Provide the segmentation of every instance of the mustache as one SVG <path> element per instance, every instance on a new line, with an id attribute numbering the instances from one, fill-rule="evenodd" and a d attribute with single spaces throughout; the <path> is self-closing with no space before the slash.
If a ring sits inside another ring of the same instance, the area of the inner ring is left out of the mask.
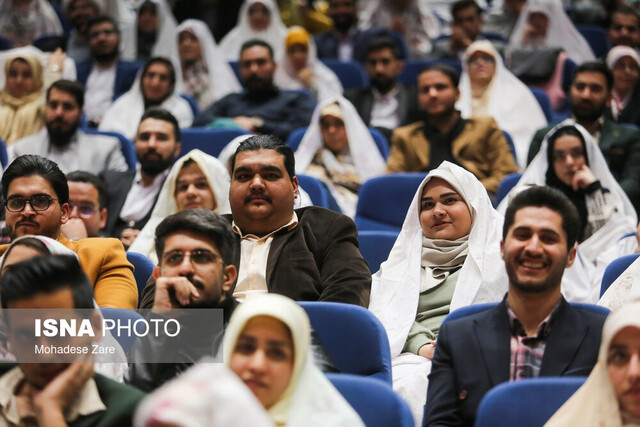
<path id="1" fill-rule="evenodd" d="M 253 193 L 245 198 L 243 202 L 248 203 L 252 200 L 258 198 L 263 199 L 268 202 L 272 202 L 272 200 L 270 197 L 263 193 Z"/>
<path id="2" fill-rule="evenodd" d="M 19 226 L 25 224 L 29 224 L 38 226 L 39 224 L 39 223 L 31 219 L 27 218 L 21 220 L 16 223 L 16 226 Z"/>
<path id="3" fill-rule="evenodd" d="M 191 275 L 185 277 L 189 280 L 198 290 L 204 290 L 205 286 L 204 283 L 196 279 Z"/>

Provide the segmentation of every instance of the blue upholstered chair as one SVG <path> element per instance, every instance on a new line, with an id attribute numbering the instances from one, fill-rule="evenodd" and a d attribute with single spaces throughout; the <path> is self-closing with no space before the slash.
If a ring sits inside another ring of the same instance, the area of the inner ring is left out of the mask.
<path id="1" fill-rule="evenodd" d="M 341 211 L 335 199 L 324 182 L 314 177 L 297 173 L 296 177 L 298 180 L 300 187 L 309 195 L 314 206 L 317 206 L 333 210 L 340 213 Z"/>
<path id="2" fill-rule="evenodd" d="M 344 61 L 336 59 L 323 58 L 321 61 L 330 69 L 335 73 L 343 87 L 345 90 L 366 88 L 369 84 L 369 79 L 362 65 L 357 61 Z"/>
<path id="3" fill-rule="evenodd" d="M 212 156 L 217 157 L 225 146 L 233 139 L 239 136 L 249 134 L 247 131 L 238 129 L 220 129 L 198 128 L 181 129 L 181 148 L 180 157 L 194 149 L 198 149 Z"/>
<path id="4" fill-rule="evenodd" d="M 614 260 L 606 267 L 602 280 L 601 285 L 600 296 L 602 296 L 613 282 L 640 256 L 640 253 L 635 253 L 633 254 L 625 255 Z"/>
<path id="5" fill-rule="evenodd" d="M 144 319 L 142 315 L 132 310 L 120 308 L 106 307 L 101 307 L 100 310 L 104 318 L 110 320 L 119 321 L 124 324 L 129 321 L 133 330 L 133 323 L 138 320 Z M 134 344 L 137 337 L 135 334 L 126 334 L 126 328 L 119 329 L 118 327 L 111 329 L 111 333 L 126 353 L 130 351 Z"/>
<path id="6" fill-rule="evenodd" d="M 95 129 L 83 129 L 84 132 L 88 134 L 96 134 L 116 137 L 119 141 L 121 151 L 125 159 L 129 169 L 133 171 L 136 170 L 137 159 L 133 142 L 127 138 L 123 135 L 117 132 L 105 131 L 99 131 Z"/>
<path id="7" fill-rule="evenodd" d="M 387 159 L 390 150 L 389 143 L 384 135 L 377 129 L 373 128 L 368 128 L 378 149 L 382 155 L 384 159 Z M 305 126 L 304 128 L 299 128 L 293 131 L 288 137 L 286 143 L 294 152 L 297 150 L 303 137 L 307 130 Z"/>
<path id="8" fill-rule="evenodd" d="M 415 86 L 417 82 L 417 75 L 427 66 L 437 63 L 450 66 L 456 70 L 460 74 L 462 70 L 461 60 L 455 59 L 427 60 L 420 60 L 412 59 L 410 60 L 406 60 L 402 71 L 398 78 L 400 82 L 408 86 Z"/>
<path id="9" fill-rule="evenodd" d="M 380 266 L 387 258 L 398 236 L 398 232 L 390 231 L 363 230 L 358 233 L 359 247 L 362 255 L 369 265 L 370 272 L 373 274 L 379 270 Z"/>
<path id="10" fill-rule="evenodd" d="M 504 177 L 500 183 L 495 195 L 494 202 L 494 206 L 498 206 L 498 204 L 502 201 L 521 178 L 522 174 L 516 172 L 508 175 Z"/>
<path id="11" fill-rule="evenodd" d="M 546 120 L 550 123 L 554 120 L 553 111 L 548 94 L 543 90 L 536 87 L 530 86 L 529 88 L 533 94 L 541 108 L 545 116 Z"/>
<path id="12" fill-rule="evenodd" d="M 155 264 L 149 259 L 143 255 L 139 253 L 133 252 L 126 252 L 127 259 L 134 267 L 134 275 L 136 282 L 138 290 L 139 297 L 140 297 L 145 286 L 155 267 Z"/>

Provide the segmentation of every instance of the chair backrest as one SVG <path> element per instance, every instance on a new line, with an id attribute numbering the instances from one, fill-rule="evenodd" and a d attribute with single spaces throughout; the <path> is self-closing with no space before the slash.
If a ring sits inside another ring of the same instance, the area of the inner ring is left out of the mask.
<path id="1" fill-rule="evenodd" d="M 8 50 L 13 48 L 13 44 L 10 39 L 2 35 L 0 35 L 0 50 Z"/>
<path id="2" fill-rule="evenodd" d="M 517 183 L 523 174 L 515 172 L 508 175 L 504 177 L 500 183 L 495 195 L 494 200 L 494 205 L 497 206 L 507 195 L 511 190 Z"/>
<path id="3" fill-rule="evenodd" d="M 65 49 L 67 42 L 67 37 L 58 35 L 46 35 L 38 38 L 33 41 L 32 45 L 37 48 L 44 52 L 54 52 L 58 48 Z"/>
<path id="4" fill-rule="evenodd" d="M 379 269 L 382 262 L 386 261 L 393 246 L 398 236 L 398 233 L 393 231 L 383 231 L 366 230 L 362 231 L 359 231 L 358 236 L 360 251 L 363 257 L 367 261 L 371 274 L 376 273 Z"/>
<path id="5" fill-rule="evenodd" d="M 345 90 L 366 88 L 369 84 L 369 79 L 362 65 L 356 61 L 344 61 L 336 59 L 323 58 L 321 61 L 336 74 L 342 85 Z"/>
<path id="6" fill-rule="evenodd" d="M 414 421 L 410 410 L 406 402 L 395 393 L 392 388 L 378 381 L 359 376 L 346 374 L 327 374 L 327 377 L 359 415 L 367 427 L 414 427 Z"/>
<path id="7" fill-rule="evenodd" d="M 455 69 L 459 75 L 462 71 L 461 61 L 457 59 L 424 60 L 417 60 L 406 60 L 404 66 L 402 73 L 398 76 L 398 80 L 402 83 L 409 86 L 416 86 L 418 74 L 426 67 L 437 63 L 440 64 L 449 66 Z"/>
<path id="8" fill-rule="evenodd" d="M 218 129 L 196 128 L 181 129 L 181 150 L 180 157 L 194 149 L 198 149 L 212 156 L 217 157 L 225 146 L 233 139 L 239 136 L 250 134 L 246 131 L 237 129 Z"/>
<path id="9" fill-rule="evenodd" d="M 103 316 L 107 320 L 120 321 L 120 324 L 125 325 L 130 321 L 131 329 L 132 331 L 134 327 L 133 325 L 136 320 L 144 320 L 143 316 L 135 311 L 121 308 L 105 307 L 101 307 L 100 310 Z M 137 337 L 134 333 L 127 334 L 125 328 L 121 328 L 115 327 L 110 330 L 111 333 L 126 353 L 130 351 L 134 344 Z"/>
<path id="10" fill-rule="evenodd" d="M 337 212 L 341 212 L 333 196 L 325 183 L 318 179 L 309 175 L 297 174 L 296 177 L 300 186 L 309 195 L 314 206 L 317 206 L 333 210 Z"/>
<path id="11" fill-rule="evenodd" d="M 572 60 L 570 58 L 566 58 L 564 62 L 563 69 L 562 88 L 565 93 L 568 94 L 573 80 L 573 76 L 576 68 L 577 68 L 577 64 Z"/>
<path id="12" fill-rule="evenodd" d="M 399 173 L 376 177 L 366 181 L 361 185 L 354 220 L 359 230 L 382 230 L 399 232 L 404 221 L 409 206 L 416 191 L 426 174 L 422 173 Z"/>
<path id="13" fill-rule="evenodd" d="M 378 319 L 369 311 L 362 307 L 356 305 L 330 302 L 300 302 L 300 305 L 304 308 L 321 343 L 340 372 L 366 376 L 380 380 L 389 385 L 392 383 L 390 349 L 386 332 Z"/>
<path id="14" fill-rule="evenodd" d="M 135 278 L 138 290 L 138 294 L 140 297 L 145 286 L 155 267 L 155 265 L 150 259 L 139 253 L 126 251 L 127 260 L 134 266 L 134 278 Z"/>
<path id="15" fill-rule="evenodd" d="M 378 129 L 372 128 L 368 128 L 371 135 L 373 139 L 375 144 L 385 160 L 386 160 L 389 154 L 390 149 L 389 144 L 386 138 Z M 290 133 L 286 140 L 286 144 L 295 152 L 298 148 L 303 137 L 307 130 L 307 126 L 302 128 L 299 128 Z"/>
<path id="16" fill-rule="evenodd" d="M 607 37 L 605 29 L 600 26 L 590 25 L 579 25 L 575 27 L 578 30 L 588 43 L 595 56 L 599 58 L 606 56 L 607 52 L 610 50 L 611 46 Z"/>
<path id="17" fill-rule="evenodd" d="M 509 426 L 528 427 L 538 427 L 543 425 L 568 399 L 585 381 L 586 377 L 570 377 L 542 377 L 502 383 L 491 389 L 482 399 L 476 416 L 475 427 L 505 427 Z"/>
<path id="18" fill-rule="evenodd" d="M 5 141 L 0 137 L 0 163 L 2 167 L 3 171 L 8 165 L 8 155 Z"/>
<path id="19" fill-rule="evenodd" d="M 516 162 L 517 165 L 518 158 L 517 160 L 517 155 L 515 147 L 514 142 L 510 134 L 506 131 L 502 130 L 502 132 L 508 144 L 515 162 Z"/>
<path id="20" fill-rule="evenodd" d="M 83 129 L 84 132 L 88 134 L 96 134 L 101 135 L 112 136 L 118 138 L 120 144 L 120 148 L 128 166 L 129 170 L 134 171 L 136 170 L 137 159 L 135 150 L 134 143 L 123 135 L 117 132 L 107 131 L 99 131 L 95 129 Z"/>
<path id="21" fill-rule="evenodd" d="M 191 109 L 195 118 L 200 112 L 200 109 L 198 104 L 195 98 L 189 95 L 185 94 L 178 95 L 188 102 Z"/>
<path id="22" fill-rule="evenodd" d="M 614 260 L 607 266 L 604 272 L 601 284 L 600 294 L 601 298 L 602 296 L 613 282 L 640 256 L 640 253 L 635 253 L 633 254 L 625 255 Z"/>
<path id="23" fill-rule="evenodd" d="M 543 90 L 537 87 L 529 86 L 529 88 L 533 94 L 541 108 L 544 114 L 546 119 L 549 123 L 553 121 L 553 112 L 549 97 L 547 93 Z"/>

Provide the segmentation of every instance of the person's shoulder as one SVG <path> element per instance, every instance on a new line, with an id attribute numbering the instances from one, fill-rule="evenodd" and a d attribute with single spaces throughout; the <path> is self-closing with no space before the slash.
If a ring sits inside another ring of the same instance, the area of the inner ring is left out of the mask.
<path id="1" fill-rule="evenodd" d="M 94 376 L 94 380 L 103 404 L 107 407 L 107 411 L 112 410 L 125 410 L 126 408 L 130 408 L 132 412 L 140 401 L 147 395 L 145 393 L 132 386 L 117 382 L 100 374 L 96 373 Z"/>
<path id="2" fill-rule="evenodd" d="M 82 144 L 87 146 L 87 148 L 110 147 L 116 145 L 119 147 L 120 143 L 119 138 L 115 136 L 102 134 L 87 133 L 81 130 L 78 130 L 79 140 Z"/>
<path id="3" fill-rule="evenodd" d="M 300 100 L 311 100 L 311 94 L 303 90 L 279 90 L 277 97 L 282 99 L 299 101 Z"/>
<path id="4" fill-rule="evenodd" d="M 422 120 L 403 126 L 400 126 L 394 129 L 393 135 L 402 138 L 407 137 L 415 132 L 424 126 L 425 122 Z"/>
<path id="5" fill-rule="evenodd" d="M 496 121 L 493 117 L 489 116 L 482 117 L 473 117 L 466 119 L 466 124 L 465 129 L 482 129 L 487 131 L 495 129 L 500 129 Z"/>
<path id="6" fill-rule="evenodd" d="M 47 131 L 45 127 L 44 129 L 34 134 L 27 136 L 16 141 L 10 146 L 14 149 L 22 148 L 31 147 L 35 145 L 41 145 L 47 143 Z"/>
<path id="7" fill-rule="evenodd" d="M 72 242 L 77 248 L 77 252 L 85 250 L 95 251 L 97 255 L 98 254 L 104 255 L 103 251 L 120 251 L 124 252 L 124 248 L 120 240 L 115 238 L 107 237 L 90 237 L 88 238 L 80 239 Z"/>
<path id="8" fill-rule="evenodd" d="M 565 302 L 567 313 L 571 316 L 575 316 L 580 318 L 579 324 L 585 325 L 590 324 L 595 325 L 600 331 L 608 314 L 603 310 L 599 310 L 601 307 L 588 304 L 574 304 Z"/>
<path id="9" fill-rule="evenodd" d="M 544 127 L 537 130 L 534 136 L 534 138 L 538 138 L 542 139 L 548 132 L 556 126 L 559 122 L 554 122 Z"/>
<path id="10" fill-rule="evenodd" d="M 640 137 L 640 132 L 637 127 L 627 125 L 627 124 L 618 123 L 610 119 L 605 118 L 603 124 L 603 137 L 612 137 L 618 140 L 623 140 L 627 139 L 635 141 Z"/>
<path id="11" fill-rule="evenodd" d="M 344 222 L 353 223 L 353 221 L 347 216 L 329 209 L 315 206 L 309 206 L 301 208 L 295 210 L 299 223 L 303 225 L 308 224 L 313 227 L 317 226 L 316 231 L 320 233 L 323 229 L 323 226 L 328 226 L 337 222 Z"/>

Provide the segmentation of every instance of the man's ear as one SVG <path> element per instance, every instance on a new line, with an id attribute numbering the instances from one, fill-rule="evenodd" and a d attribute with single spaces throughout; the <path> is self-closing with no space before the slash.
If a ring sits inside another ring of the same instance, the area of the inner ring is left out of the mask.
<path id="1" fill-rule="evenodd" d="M 61 225 L 65 224 L 68 222 L 70 213 L 70 208 L 69 203 L 64 203 L 60 205 L 61 207 Z"/>
<path id="2" fill-rule="evenodd" d="M 232 286 L 235 282 L 237 278 L 237 271 L 234 265 L 228 265 L 224 267 L 223 277 L 224 275 L 224 281 L 222 287 L 223 295 L 229 292 Z"/>
<path id="3" fill-rule="evenodd" d="M 100 220 L 100 229 L 102 229 L 105 227 L 107 218 L 108 216 L 107 208 L 102 208 L 99 210 Z"/>
<path id="4" fill-rule="evenodd" d="M 504 261 L 504 242 L 502 239 L 500 242 L 500 251 L 501 257 Z"/>
<path id="5" fill-rule="evenodd" d="M 577 252 L 577 246 L 575 243 L 574 246 L 568 251 L 567 258 L 566 268 L 570 268 L 573 264 L 575 260 Z"/>

